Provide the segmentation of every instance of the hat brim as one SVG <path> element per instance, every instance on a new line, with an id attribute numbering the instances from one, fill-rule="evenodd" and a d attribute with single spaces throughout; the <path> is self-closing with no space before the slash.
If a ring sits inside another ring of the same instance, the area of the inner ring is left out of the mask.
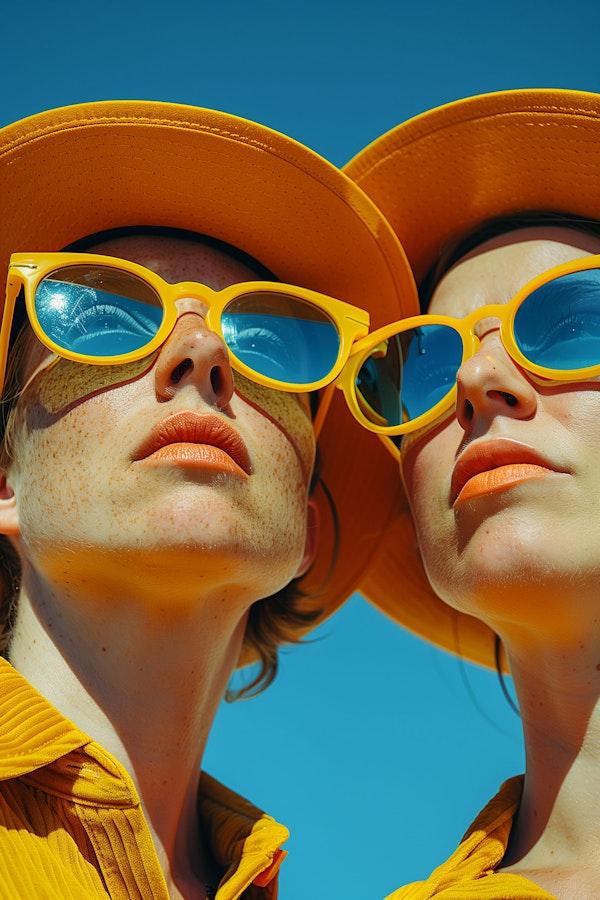
<path id="1" fill-rule="evenodd" d="M 534 89 L 486 94 L 447 104 L 410 120 L 389 131 L 360 152 L 344 169 L 378 205 L 400 238 L 418 283 L 435 263 L 445 245 L 492 217 L 539 209 L 600 219 L 600 94 L 566 90 Z M 370 600 L 397 621 L 431 642 L 483 665 L 495 667 L 495 639 L 491 630 L 475 619 L 450 609 L 433 593 L 424 573 L 408 511 L 404 510 L 389 529 L 360 589 Z"/>
<path id="2" fill-rule="evenodd" d="M 300 284 L 370 310 L 375 327 L 407 313 L 414 301 L 414 280 L 397 238 L 369 198 L 346 176 L 308 148 L 275 131 L 243 119 L 213 110 L 151 101 L 105 101 L 51 110 L 8 126 L 0 132 L 0 283 L 4 283 L 10 253 L 20 251 L 54 251 L 96 232 L 125 226 L 148 225 L 187 229 L 223 240 L 254 256 L 282 281 Z M 395 468 L 381 444 L 354 422 L 337 390 L 319 440 L 323 480 L 337 512 L 337 524 L 324 490 L 316 491 L 321 514 L 321 537 L 317 559 L 301 585 L 309 595 L 307 602 L 329 614 L 353 592 L 386 526 L 402 502 Z"/>

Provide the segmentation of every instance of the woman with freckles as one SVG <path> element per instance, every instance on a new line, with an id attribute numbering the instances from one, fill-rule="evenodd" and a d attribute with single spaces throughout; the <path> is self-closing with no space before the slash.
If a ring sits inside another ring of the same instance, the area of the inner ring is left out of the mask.
<path id="1" fill-rule="evenodd" d="M 349 179 L 305 147 L 264 127 L 212 110 L 149 102 L 105 102 L 53 110 L 16 123 L 0 132 L 0 263 L 7 286 L 0 337 L 2 424 L 0 468 L 0 633 L 0 898 L 216 898 L 220 900 L 275 898 L 286 828 L 200 771 L 211 724 L 234 669 L 252 664 L 244 693 L 257 692 L 275 678 L 278 646 L 297 641 L 353 592 L 401 495 L 389 489 L 394 461 L 349 416 L 341 395 L 331 388 L 355 341 L 368 332 L 370 297 L 377 297 L 376 324 L 403 313 L 402 298 L 412 290 L 412 276 L 396 238 L 372 203 Z"/>
<path id="2" fill-rule="evenodd" d="M 395 891 L 392 898 L 589 898 L 598 896 L 600 881 L 600 543 L 597 532 L 600 503 L 600 96 L 572 91 L 531 90 L 485 95 L 446 105 L 405 123 L 373 142 L 346 169 L 378 204 L 401 238 L 419 284 L 421 308 L 361 341 L 344 375 L 344 386 L 357 419 L 381 437 L 398 461 L 409 506 L 390 530 L 361 589 L 395 619 L 436 644 L 476 662 L 510 670 L 518 697 L 526 747 L 526 774 L 509 780 L 470 826 L 455 853 L 426 879 Z"/>

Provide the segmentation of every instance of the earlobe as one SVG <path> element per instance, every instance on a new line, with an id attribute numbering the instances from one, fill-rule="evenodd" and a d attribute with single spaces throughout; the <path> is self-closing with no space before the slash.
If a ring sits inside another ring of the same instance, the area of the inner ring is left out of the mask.
<path id="1" fill-rule="evenodd" d="M 17 536 L 20 532 L 16 496 L 9 482 L 6 472 L 0 470 L 0 534 L 8 536 Z"/>
<path id="2" fill-rule="evenodd" d="M 315 558 L 319 544 L 320 532 L 320 514 L 318 506 L 314 498 L 309 497 L 307 511 L 307 523 L 305 549 L 303 558 L 294 577 L 299 578 L 307 572 Z"/>

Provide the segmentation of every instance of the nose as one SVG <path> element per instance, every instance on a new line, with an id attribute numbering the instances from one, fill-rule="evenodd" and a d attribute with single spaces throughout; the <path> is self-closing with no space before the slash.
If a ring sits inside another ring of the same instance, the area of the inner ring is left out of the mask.
<path id="1" fill-rule="evenodd" d="M 223 408 L 230 402 L 233 392 L 233 376 L 227 349 L 221 337 L 209 329 L 205 322 L 202 304 L 186 301 L 182 303 L 177 302 L 179 316 L 174 328 L 160 349 L 155 368 L 155 384 L 158 398 L 164 401 L 172 399 L 183 387 L 194 386 L 206 402 L 212 406 Z"/>
<path id="2" fill-rule="evenodd" d="M 457 375 L 456 417 L 462 428 L 466 431 L 472 430 L 476 419 L 488 420 L 500 415 L 523 419 L 530 418 L 535 412 L 537 405 L 537 393 L 531 382 L 512 360 L 502 344 L 497 324 L 493 328 L 489 325 L 479 332 L 481 343 L 477 352 L 463 363 Z"/>

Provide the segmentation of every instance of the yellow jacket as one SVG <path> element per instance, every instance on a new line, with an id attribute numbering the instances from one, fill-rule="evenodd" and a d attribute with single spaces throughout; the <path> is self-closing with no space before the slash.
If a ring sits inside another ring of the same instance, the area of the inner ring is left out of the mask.
<path id="1" fill-rule="evenodd" d="M 468 830 L 456 851 L 424 881 L 415 882 L 394 892 L 386 900 L 428 900 L 435 897 L 441 900 L 469 900 L 474 897 L 480 900 L 556 900 L 553 895 L 521 876 L 496 870 L 505 853 L 515 812 L 518 808 L 522 792 L 523 776 L 518 776 L 505 782 L 498 793 L 483 810 Z"/>
<path id="2" fill-rule="evenodd" d="M 169 900 L 166 885 L 133 781 L 117 760 L 60 714 L 6 661 L 0 658 L 0 900 L 143 900 Z M 285 852 L 279 849 L 290 833 L 283 826 L 203 773 L 200 778 L 198 809 L 215 857 L 225 873 L 216 893 L 216 900 L 274 900 L 277 896 L 277 873 Z"/>

